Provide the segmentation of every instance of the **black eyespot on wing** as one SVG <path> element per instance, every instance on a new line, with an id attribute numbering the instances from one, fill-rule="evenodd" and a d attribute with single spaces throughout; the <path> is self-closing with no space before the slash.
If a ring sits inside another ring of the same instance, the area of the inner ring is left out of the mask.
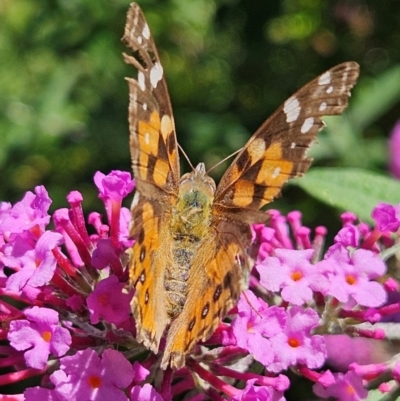
<path id="1" fill-rule="evenodd" d="M 142 245 L 140 250 L 140 254 L 139 258 L 140 262 L 143 262 L 145 258 L 146 254 L 146 246 L 144 245 Z"/>
<path id="2" fill-rule="evenodd" d="M 188 328 L 189 331 L 192 331 L 196 321 L 196 320 L 195 316 L 190 322 Z"/>
<path id="3" fill-rule="evenodd" d="M 213 297 L 213 299 L 215 302 L 218 301 L 219 298 L 222 292 L 222 287 L 220 284 L 216 287 Z"/>
<path id="4" fill-rule="evenodd" d="M 206 317 L 208 313 L 210 308 L 209 309 L 210 305 L 208 301 L 205 306 L 203 308 L 201 315 L 202 319 L 204 319 Z"/>

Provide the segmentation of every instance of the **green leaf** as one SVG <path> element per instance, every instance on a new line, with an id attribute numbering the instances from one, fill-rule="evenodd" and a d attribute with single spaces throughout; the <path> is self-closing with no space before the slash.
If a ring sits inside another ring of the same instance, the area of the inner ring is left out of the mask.
<path id="1" fill-rule="evenodd" d="M 301 187 L 311 195 L 323 202 L 339 209 L 352 211 L 361 219 L 365 221 L 372 222 L 370 215 L 372 210 L 378 202 L 383 202 L 392 204 L 396 204 L 400 203 L 400 183 L 391 178 L 374 173 L 365 170 L 352 168 L 314 168 L 303 177 L 292 181 L 292 183 Z"/>

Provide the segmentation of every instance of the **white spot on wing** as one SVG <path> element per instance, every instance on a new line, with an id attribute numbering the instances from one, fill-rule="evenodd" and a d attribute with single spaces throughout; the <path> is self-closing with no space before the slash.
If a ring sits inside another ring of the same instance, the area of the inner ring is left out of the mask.
<path id="1" fill-rule="evenodd" d="M 319 85 L 326 85 L 330 83 L 331 81 L 331 73 L 328 71 L 324 73 L 319 77 L 318 82 Z"/>
<path id="2" fill-rule="evenodd" d="M 300 113 L 301 109 L 300 104 L 297 98 L 295 97 L 291 97 L 284 103 L 284 107 L 283 109 L 286 115 L 286 121 L 289 123 L 296 121 Z"/>
<path id="3" fill-rule="evenodd" d="M 150 32 L 149 27 L 147 23 L 146 22 L 143 28 L 142 34 L 145 39 L 149 39 L 150 37 Z"/>
<path id="4" fill-rule="evenodd" d="M 148 103 L 143 103 L 143 105 L 142 106 L 145 111 L 146 111 L 148 107 L 147 104 Z"/>
<path id="5" fill-rule="evenodd" d="M 310 118 L 305 119 L 304 123 L 302 125 L 301 129 L 301 133 L 307 133 L 312 127 L 314 122 L 314 118 L 312 117 L 308 117 Z"/>
<path id="6" fill-rule="evenodd" d="M 272 175 L 272 178 L 276 178 L 279 174 L 281 170 L 280 167 L 276 167 Z"/>
<path id="7" fill-rule="evenodd" d="M 162 79 L 163 75 L 163 69 L 160 63 L 158 62 L 156 62 L 150 71 L 150 82 L 153 88 L 156 88 L 159 81 Z"/>
<path id="8" fill-rule="evenodd" d="M 139 71 L 138 74 L 138 81 L 139 87 L 143 92 L 145 89 L 145 77 L 143 73 L 144 72 Z"/>
<path id="9" fill-rule="evenodd" d="M 330 94 L 331 93 L 332 93 L 334 88 L 332 87 L 334 86 L 329 86 L 326 91 L 326 93 Z"/>
<path id="10" fill-rule="evenodd" d="M 294 142 L 292 142 L 290 146 L 291 149 L 294 149 L 296 147 L 296 143 Z"/>
<path id="11" fill-rule="evenodd" d="M 143 40 L 142 37 L 143 36 L 138 36 L 137 39 L 138 44 L 141 45 Z"/>
<path id="12" fill-rule="evenodd" d="M 148 132 L 146 132 L 144 137 L 146 145 L 147 143 L 147 146 L 150 142 L 150 136 Z"/>
<path id="13" fill-rule="evenodd" d="M 326 102 L 322 102 L 319 108 L 319 111 L 324 111 L 327 107 L 327 106 Z"/>

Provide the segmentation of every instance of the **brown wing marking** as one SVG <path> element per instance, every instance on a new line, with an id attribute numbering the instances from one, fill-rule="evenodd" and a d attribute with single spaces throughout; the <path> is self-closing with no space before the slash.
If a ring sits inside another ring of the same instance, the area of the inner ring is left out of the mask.
<path id="1" fill-rule="evenodd" d="M 247 143 L 235 159 L 222 178 L 215 194 L 214 206 L 216 214 L 227 213 L 238 208 L 258 209 L 270 202 L 279 194 L 284 183 L 292 177 L 303 175 L 310 165 L 311 159 L 306 157 L 306 152 L 310 145 L 324 125 L 320 117 L 324 116 L 341 114 L 347 106 L 351 88 L 355 85 L 359 72 L 359 64 L 352 62 L 346 62 L 330 69 L 303 87 L 286 101 L 271 117 L 267 119 Z"/>

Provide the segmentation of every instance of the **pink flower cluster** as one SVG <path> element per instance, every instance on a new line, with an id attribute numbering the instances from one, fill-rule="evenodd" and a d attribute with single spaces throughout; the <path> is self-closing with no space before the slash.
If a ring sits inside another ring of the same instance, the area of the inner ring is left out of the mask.
<path id="1" fill-rule="evenodd" d="M 196 347 L 182 370 L 159 370 L 159 358 L 135 341 L 135 325 L 129 308 L 133 290 L 127 286 L 127 250 L 132 244 L 128 231 L 130 211 L 122 206 L 122 201 L 135 187 L 129 173 L 114 171 L 107 175 L 96 173 L 95 182 L 106 211 L 106 220 L 98 213 L 90 213 L 86 224 L 82 209 L 83 197 L 75 190 L 66 197 L 70 208 L 57 210 L 49 216 L 50 199 L 44 187 L 37 187 L 16 204 L 0 203 L 0 386 L 35 378 L 38 384 L 11 398 L 15 400 L 37 401 L 120 400 L 156 401 L 182 399 L 193 401 L 208 400 L 252 400 L 285 401 L 285 392 L 293 385 L 287 374 L 289 369 L 296 371 L 319 397 L 353 401 L 365 399 L 372 387 L 389 394 L 399 390 L 400 363 L 384 351 L 385 323 L 399 321 L 400 297 L 397 281 L 388 274 L 384 261 L 399 251 L 400 208 L 381 203 L 373 210 L 374 228 L 359 222 L 351 212 L 342 214 L 343 226 L 325 253 L 323 249 L 328 230 L 318 226 L 314 232 L 302 225 L 300 212 L 292 212 L 286 217 L 270 209 L 270 224 L 253 226 L 254 237 L 249 253 L 254 256 L 255 265 L 250 277 L 250 289 L 243 292 L 237 305 L 208 341 Z"/>

